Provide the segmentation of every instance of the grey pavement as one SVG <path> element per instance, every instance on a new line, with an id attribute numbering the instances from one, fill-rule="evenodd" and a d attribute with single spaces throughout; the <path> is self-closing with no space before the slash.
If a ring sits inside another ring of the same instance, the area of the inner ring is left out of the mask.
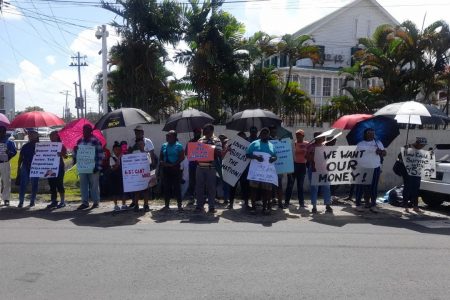
<path id="1" fill-rule="evenodd" d="M 215 214 L 195 213 L 188 208 L 184 213 L 163 212 L 156 209 L 149 213 L 126 212 L 113 215 L 111 203 L 102 203 L 100 210 L 75 211 L 75 204 L 60 210 L 47 211 L 42 204 L 30 209 L 0 207 L 0 299 L 275 299 L 448 299 L 448 281 L 450 277 L 450 229 L 449 210 L 446 206 L 440 211 L 425 211 L 421 214 L 403 214 L 401 209 L 383 204 L 380 213 L 357 213 L 348 205 L 335 206 L 335 213 L 331 215 L 323 213 L 325 207 L 319 206 L 320 215 L 312 215 L 293 206 L 289 209 L 273 211 L 270 216 L 250 215 L 238 209 L 232 211 L 220 210 Z"/>

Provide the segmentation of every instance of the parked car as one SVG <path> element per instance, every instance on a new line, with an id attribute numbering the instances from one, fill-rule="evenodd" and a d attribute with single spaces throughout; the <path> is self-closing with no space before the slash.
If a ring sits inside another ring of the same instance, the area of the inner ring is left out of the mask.
<path id="1" fill-rule="evenodd" d="M 420 189 L 420 195 L 424 203 L 431 207 L 436 207 L 440 205 L 444 202 L 450 202 L 450 144 L 438 144 L 434 150 L 436 161 L 436 177 L 426 180 L 422 179 Z"/>
<path id="2" fill-rule="evenodd" d="M 49 137 L 49 135 L 51 131 L 52 130 L 48 127 L 40 127 L 38 128 L 37 129 L 37 130 L 39 137 Z"/>

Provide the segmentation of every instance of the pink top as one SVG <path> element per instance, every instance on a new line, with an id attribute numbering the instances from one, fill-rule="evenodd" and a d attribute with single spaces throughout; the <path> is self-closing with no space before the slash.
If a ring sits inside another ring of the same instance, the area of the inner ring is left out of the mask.
<path id="1" fill-rule="evenodd" d="M 297 163 L 306 163 L 306 156 L 308 143 L 304 141 L 302 143 L 296 142 L 294 144 L 294 162 Z"/>

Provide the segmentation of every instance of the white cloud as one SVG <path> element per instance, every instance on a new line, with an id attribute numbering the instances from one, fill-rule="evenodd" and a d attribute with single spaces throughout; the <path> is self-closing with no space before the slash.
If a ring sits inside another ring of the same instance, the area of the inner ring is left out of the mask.
<path id="1" fill-rule="evenodd" d="M 56 61 L 56 57 L 52 55 L 48 55 L 47 57 L 46 55 L 46 59 L 45 57 L 47 63 L 50 65 L 55 65 Z"/>
<path id="2" fill-rule="evenodd" d="M 6 20 L 19 20 L 23 19 L 23 15 L 21 11 L 16 7 L 10 4 L 7 4 L 5 3 L 2 9 L 2 12 L 1 17 L 5 19 Z"/>

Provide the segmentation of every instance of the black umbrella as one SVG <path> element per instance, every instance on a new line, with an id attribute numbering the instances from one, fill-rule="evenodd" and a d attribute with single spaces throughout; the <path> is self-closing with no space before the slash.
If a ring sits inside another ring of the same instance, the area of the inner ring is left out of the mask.
<path id="1" fill-rule="evenodd" d="M 372 128 L 375 132 L 375 140 L 381 141 L 384 147 L 388 147 L 395 138 L 400 134 L 397 122 L 396 120 L 385 116 L 377 116 L 358 122 L 350 131 L 346 137 L 349 145 L 355 145 L 364 139 L 364 131 L 369 128 Z"/>
<path id="2" fill-rule="evenodd" d="M 155 119 L 141 109 L 133 108 L 121 108 L 116 110 L 115 110 L 104 115 L 95 125 L 95 127 L 101 130 L 118 127 L 126 127 L 139 124 L 146 124 L 151 123 L 155 121 Z"/>
<path id="3" fill-rule="evenodd" d="M 282 121 L 281 118 L 272 112 L 267 110 L 257 109 L 248 109 L 237 113 L 233 115 L 226 125 L 227 129 L 239 131 L 249 131 L 250 127 L 255 126 L 259 130 L 264 127 L 268 127 L 273 125 L 280 126 Z"/>
<path id="4" fill-rule="evenodd" d="M 187 109 L 178 113 L 173 114 L 169 116 L 163 129 L 163 131 L 167 131 L 174 130 L 178 132 L 178 133 L 189 132 L 193 131 L 193 129 L 198 128 L 202 128 L 205 124 L 214 122 L 214 118 L 207 114 L 203 112 L 196 109 Z"/>

